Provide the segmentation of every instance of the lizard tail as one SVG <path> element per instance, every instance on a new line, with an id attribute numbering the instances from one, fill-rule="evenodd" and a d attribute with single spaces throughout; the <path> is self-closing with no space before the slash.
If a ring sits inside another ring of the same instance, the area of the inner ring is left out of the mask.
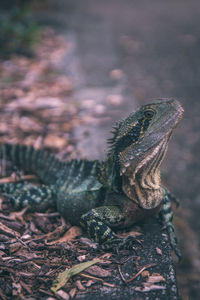
<path id="1" fill-rule="evenodd" d="M 31 172 L 38 176 L 44 183 L 49 184 L 55 183 L 56 179 L 57 170 L 59 170 L 62 162 L 57 159 L 54 155 L 52 155 L 45 151 L 41 150 L 37 150 L 32 147 L 27 146 L 18 144 L 13 145 L 11 144 L 0 144 L 0 159 L 5 159 L 12 162 L 16 166 L 26 172 Z"/>

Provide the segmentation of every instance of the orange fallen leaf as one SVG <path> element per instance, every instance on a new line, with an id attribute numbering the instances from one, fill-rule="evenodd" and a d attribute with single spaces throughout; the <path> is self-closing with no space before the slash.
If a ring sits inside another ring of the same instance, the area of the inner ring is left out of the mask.
<path id="1" fill-rule="evenodd" d="M 61 238 L 48 243 L 48 245 L 52 245 L 58 243 L 62 243 L 70 241 L 78 236 L 82 235 L 82 231 L 80 227 L 76 226 L 74 226 L 70 228 Z"/>

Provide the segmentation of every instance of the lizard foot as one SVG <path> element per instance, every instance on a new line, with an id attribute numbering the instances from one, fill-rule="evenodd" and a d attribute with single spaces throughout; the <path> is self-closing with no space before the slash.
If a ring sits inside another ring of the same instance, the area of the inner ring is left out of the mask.
<path id="1" fill-rule="evenodd" d="M 101 246 L 103 250 L 108 250 L 110 249 L 117 253 L 119 252 L 119 250 L 125 249 L 130 250 L 134 250 L 136 253 L 136 248 L 133 246 L 136 244 L 142 245 L 140 244 L 142 243 L 133 236 L 128 236 L 124 238 L 117 238 L 117 237 L 107 241 Z"/>
<path id="2" fill-rule="evenodd" d="M 162 229 L 166 229 L 167 230 L 168 236 L 171 246 L 173 250 L 177 256 L 179 261 L 181 260 L 182 256 L 177 244 L 177 240 L 174 230 L 174 226 L 171 224 L 167 226 Z"/>

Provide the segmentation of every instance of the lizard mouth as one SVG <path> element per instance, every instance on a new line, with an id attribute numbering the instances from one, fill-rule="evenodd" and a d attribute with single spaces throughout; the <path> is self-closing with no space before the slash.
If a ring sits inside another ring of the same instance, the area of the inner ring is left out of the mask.
<path id="1" fill-rule="evenodd" d="M 147 156 L 136 165 L 134 164 L 135 162 L 134 158 L 130 160 L 129 165 L 121 171 L 122 179 L 122 188 L 124 192 L 128 197 L 136 202 L 143 208 L 147 209 L 151 209 L 159 205 L 162 200 L 162 195 L 160 187 L 160 165 L 162 162 L 167 150 L 168 141 L 169 137 L 166 137 L 149 152 Z"/>

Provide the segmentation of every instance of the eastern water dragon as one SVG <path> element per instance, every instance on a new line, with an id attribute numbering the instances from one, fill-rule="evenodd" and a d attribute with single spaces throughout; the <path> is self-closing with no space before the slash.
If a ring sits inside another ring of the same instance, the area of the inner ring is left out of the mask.
<path id="1" fill-rule="evenodd" d="M 171 245 L 175 252 L 180 258 L 180 252 L 177 246 L 172 219 L 171 200 L 175 200 L 161 184 L 160 175 L 160 166 L 166 153 L 169 140 L 183 114 L 183 109 L 178 101 L 173 99 L 158 99 L 151 103 L 143 106 L 123 120 L 117 123 L 113 130 L 113 137 L 109 140 L 110 146 L 105 161 L 74 160 L 63 162 L 47 152 L 22 145 L 0 144 L 0 157 L 10 161 L 17 167 L 27 172 L 31 172 L 37 175 L 43 183 L 40 187 L 24 181 L 0 184 L 0 191 L 10 199 L 14 208 L 20 209 L 28 205 L 39 212 L 52 206 L 56 206 L 61 215 L 72 224 L 78 224 L 85 228 L 90 237 L 107 249 L 131 248 L 135 241 L 134 237 L 119 238 L 114 231 L 115 229 L 126 228 L 142 219 L 159 212 L 161 220 L 167 230 Z"/>

